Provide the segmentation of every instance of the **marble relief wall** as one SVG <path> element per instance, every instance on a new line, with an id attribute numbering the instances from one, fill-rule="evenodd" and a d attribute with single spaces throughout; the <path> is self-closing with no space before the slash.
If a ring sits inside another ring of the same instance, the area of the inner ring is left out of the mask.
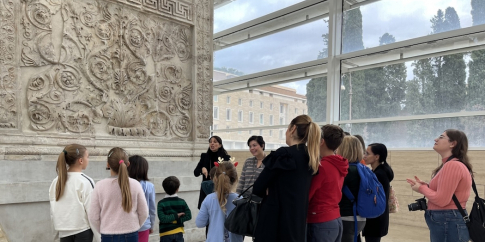
<path id="1" fill-rule="evenodd" d="M 125 136 L 144 137 L 151 136 L 166 140 L 189 140 L 204 139 L 208 137 L 211 123 L 212 13 L 209 0 L 198 0 L 192 2 L 164 0 L 0 0 L 0 50 L 1 74 L 0 129 L 19 129 L 23 132 L 50 133 L 84 133 L 97 136 Z M 27 110 L 25 117 L 20 119 L 19 106 Z M 22 71 L 22 81 L 18 77 L 18 71 Z M 49 67 L 35 69 L 23 67 Z"/>
<path id="2" fill-rule="evenodd" d="M 89 166 L 85 173 L 97 181 L 110 175 L 105 169 L 107 151 L 114 146 L 124 147 L 128 153 L 145 156 L 150 163 L 149 178 L 155 184 L 158 200 L 163 198 L 162 182 L 165 177 L 176 174 L 181 181 L 181 194 L 192 209 L 195 219 L 201 177 L 195 178 L 192 171 L 201 153 L 206 150 L 212 122 L 212 38 L 213 11 L 212 0 L 0 0 L 0 225 L 10 242 L 54 241 L 55 233 L 51 226 L 47 191 L 56 174 L 55 169 L 57 158 L 63 146 L 74 142 L 87 146 L 91 157 Z M 198 241 L 205 232 L 195 228 L 195 224 L 191 221 L 186 224 L 186 241 Z M 149 241 L 159 241 L 155 232 Z M 35 219 L 35 228 L 29 226 Z"/>

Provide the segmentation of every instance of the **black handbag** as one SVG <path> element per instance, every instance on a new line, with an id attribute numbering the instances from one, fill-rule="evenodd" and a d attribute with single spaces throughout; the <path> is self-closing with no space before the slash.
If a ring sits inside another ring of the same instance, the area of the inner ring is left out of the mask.
<path id="1" fill-rule="evenodd" d="M 250 194 L 246 196 L 242 196 L 253 186 L 250 186 L 241 194 L 232 203 L 236 206 L 227 217 L 224 224 L 225 228 L 230 232 L 236 234 L 253 237 L 256 226 L 257 225 L 259 209 L 262 199 L 256 195 Z"/>
<path id="2" fill-rule="evenodd" d="M 453 200 L 455 204 L 460 212 L 467 226 L 469 232 L 470 238 L 473 242 L 485 242 L 485 200 L 479 197 L 477 191 L 476 184 L 472 178 L 472 187 L 475 194 L 475 200 L 473 204 L 472 210 L 468 216 L 466 214 L 455 195 L 453 195 Z"/>

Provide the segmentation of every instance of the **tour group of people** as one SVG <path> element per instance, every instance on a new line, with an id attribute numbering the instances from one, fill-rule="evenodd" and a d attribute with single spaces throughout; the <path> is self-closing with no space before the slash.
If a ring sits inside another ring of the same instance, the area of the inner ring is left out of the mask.
<path id="1" fill-rule="evenodd" d="M 236 168 L 238 164 L 224 149 L 222 139 L 216 135 L 210 138 L 208 151 L 202 154 L 194 172 L 195 177 L 203 176 L 197 206 L 199 211 L 195 219 L 196 227 L 206 228 L 206 242 L 242 242 L 245 237 L 227 231 L 224 226 L 226 218 L 236 206 L 232 202 L 244 191 L 263 198 L 253 239 L 257 242 L 350 242 L 363 240 L 360 234 L 369 242 L 379 241 L 388 234 L 390 184 L 395 175 L 387 160 L 387 147 L 379 142 L 365 146 L 362 136 L 346 134 L 339 126 L 328 124 L 320 127 L 307 115 L 299 115 L 291 121 L 286 131 L 286 146 L 269 153 L 265 152 L 265 142 L 262 136 L 251 136 L 247 142 L 252 157 L 245 160 L 239 177 Z M 156 203 L 155 198 L 155 188 L 147 176 L 149 166 L 145 158 L 137 155 L 129 156 L 123 148 L 115 147 L 108 152 L 106 169 L 110 170 L 111 176 L 96 183 L 82 172 L 89 164 L 89 153 L 86 147 L 76 144 L 65 146 L 59 156 L 56 169 L 58 176 L 53 180 L 49 192 L 52 222 L 62 242 L 108 241 L 147 242 L 156 225 L 155 218 L 159 218 L 159 230 L 160 242 L 184 242 L 184 222 L 193 219 L 186 201 L 178 196 L 180 181 L 174 175 L 163 179 L 164 198 Z M 422 194 L 427 198 L 428 205 L 424 215 L 430 231 L 431 242 L 468 241 L 468 230 L 451 197 L 455 194 L 464 210 L 470 193 L 473 170 L 467 155 L 468 145 L 467 137 L 462 131 L 449 129 L 436 138 L 433 148 L 442 158 L 443 162 L 433 172 L 429 184 L 417 177 L 406 179 L 413 190 Z M 370 167 L 385 191 L 386 208 L 379 217 L 367 218 L 354 214 L 353 201 L 341 193 L 345 186 L 358 201 L 360 176 L 357 168 L 353 163 L 362 163 Z"/>

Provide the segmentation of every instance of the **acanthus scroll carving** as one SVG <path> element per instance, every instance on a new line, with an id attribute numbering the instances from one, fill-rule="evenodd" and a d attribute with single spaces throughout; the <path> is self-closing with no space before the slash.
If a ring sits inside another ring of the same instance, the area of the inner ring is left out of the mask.
<path id="1" fill-rule="evenodd" d="M 80 1 L 64 0 L 23 0 L 22 22 L 23 32 L 21 63 L 25 66 L 50 66 L 47 70 L 30 76 L 27 87 L 28 114 L 31 129 L 42 132 L 52 130 L 71 133 L 97 133 L 103 130 L 106 134 L 118 136 L 155 136 L 165 139 L 187 140 L 191 138 L 193 120 L 192 111 L 194 99 L 192 97 L 192 31 L 189 27 L 142 12 L 127 9 L 113 1 L 91 0 Z M 53 21 L 56 17 L 63 20 L 62 39 L 56 39 L 57 35 L 53 31 Z M 58 47 L 52 46 L 56 41 L 62 44 Z"/>
<path id="2" fill-rule="evenodd" d="M 18 79 L 15 54 L 16 50 L 17 34 L 17 29 L 15 25 L 15 20 L 17 16 L 16 11 L 18 11 L 18 4 L 12 0 L 0 0 L 0 129 L 6 129 L 17 128 L 18 116 L 18 103 L 16 90 L 18 85 L 17 83 Z"/>

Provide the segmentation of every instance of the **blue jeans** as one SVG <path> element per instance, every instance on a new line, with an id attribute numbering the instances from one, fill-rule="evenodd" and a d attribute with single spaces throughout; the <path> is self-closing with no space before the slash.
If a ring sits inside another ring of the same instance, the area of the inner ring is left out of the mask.
<path id="1" fill-rule="evenodd" d="M 116 234 L 112 235 L 108 234 L 101 234 L 101 242 L 138 242 L 138 231 L 134 231 L 136 232 L 125 234 Z"/>
<path id="2" fill-rule="evenodd" d="M 342 238 L 343 227 L 341 218 L 338 218 L 327 222 L 319 223 L 307 223 L 307 242 L 340 242 Z"/>
<path id="3" fill-rule="evenodd" d="M 160 238 L 160 242 L 184 242 L 183 233 L 179 233 L 175 234 L 162 236 Z"/>
<path id="4" fill-rule="evenodd" d="M 430 231 L 430 242 L 469 242 L 469 233 L 466 225 L 460 212 L 456 209 L 454 210 L 425 210 L 425 219 L 427 224 Z"/>

